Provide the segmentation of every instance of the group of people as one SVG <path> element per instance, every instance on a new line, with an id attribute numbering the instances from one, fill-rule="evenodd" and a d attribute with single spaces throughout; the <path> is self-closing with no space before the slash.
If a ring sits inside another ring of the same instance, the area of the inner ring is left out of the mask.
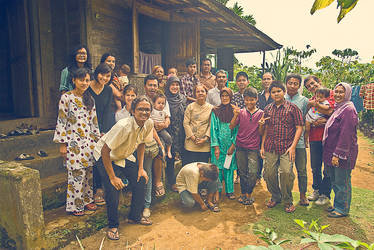
<path id="1" fill-rule="evenodd" d="M 150 226 L 152 191 L 158 196 L 165 195 L 165 187 L 161 178 L 164 165 L 167 183 L 172 191 L 179 192 L 183 207 L 193 207 L 196 203 L 204 210 L 220 211 L 219 204 L 224 187 L 226 198 L 251 206 L 255 201 L 252 194 L 255 186 L 263 176 L 271 196 L 266 204 L 270 209 L 283 202 L 285 212 L 290 213 L 295 211 L 292 194 L 294 179 L 293 164 L 296 168 L 301 206 L 308 206 L 311 200 L 318 205 L 329 204 L 331 189 L 335 192 L 334 204 L 327 208 L 329 217 L 343 217 L 348 215 L 351 201 L 351 172 L 355 165 L 358 151 L 356 130 L 358 123 L 357 113 L 350 100 L 352 88 L 348 83 L 338 83 L 333 91 L 325 88 L 317 77 L 309 76 L 303 80 L 299 74 L 288 74 L 285 83 L 275 80 L 272 74 L 267 72 L 262 75 L 263 90 L 259 93 L 252 87 L 245 72 L 236 73 L 237 93 L 227 87 L 228 75 L 225 70 L 218 70 L 214 76 L 211 72 L 211 61 L 206 58 L 201 61 L 202 72 L 197 75 L 197 62 L 192 59 L 186 61 L 187 73 L 179 79 L 177 68 L 170 68 L 166 77 L 163 66 L 154 66 L 153 73 L 144 78 L 144 96 L 138 96 L 137 87 L 128 81 L 130 69 L 126 64 L 117 69 L 114 55 L 109 53 L 103 55 L 100 63 L 92 73 L 89 52 L 86 47 L 80 46 L 73 50 L 70 64 L 62 71 L 60 88 L 61 96 L 54 141 L 60 144 L 60 151 L 65 160 L 68 176 L 66 210 L 76 216 L 87 214 L 97 209 L 97 205 L 106 205 L 108 220 L 108 239 L 119 240 L 118 228 L 119 224 L 118 213 L 119 196 L 122 189 L 126 187 L 132 192 L 128 222 Z M 313 192 L 307 196 L 307 157 L 306 150 L 309 146 L 313 177 Z M 235 169 L 240 179 L 240 197 L 235 197 L 234 182 Z M 302 96 L 299 90 L 302 84 L 313 94 L 311 99 Z M 174 170 L 174 162 L 181 159 L 183 167 L 176 176 Z"/>

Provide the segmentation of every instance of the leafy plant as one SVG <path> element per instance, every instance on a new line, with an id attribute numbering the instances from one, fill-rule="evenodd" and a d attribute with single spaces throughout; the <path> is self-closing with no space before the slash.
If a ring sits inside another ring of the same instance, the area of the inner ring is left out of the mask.
<path id="1" fill-rule="evenodd" d="M 346 14 L 352 10 L 356 5 L 358 2 L 358 0 L 336 0 L 336 3 L 337 1 L 337 8 L 341 7 L 340 8 L 340 12 L 338 16 L 337 21 L 338 23 L 344 18 Z M 333 2 L 335 1 L 335 0 L 315 0 L 310 12 L 312 15 L 316 12 L 315 11 L 322 9 L 328 6 Z"/>

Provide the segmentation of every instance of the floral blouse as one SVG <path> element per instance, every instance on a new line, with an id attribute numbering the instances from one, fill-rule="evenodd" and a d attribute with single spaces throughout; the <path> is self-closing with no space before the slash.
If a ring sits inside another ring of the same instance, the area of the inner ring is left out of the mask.
<path id="1" fill-rule="evenodd" d="M 85 168 L 93 166 L 94 161 L 93 154 L 93 150 L 97 141 L 100 137 L 95 105 L 93 107 L 90 111 L 86 108 L 81 97 L 76 96 L 70 91 L 62 95 L 59 104 L 59 109 L 57 123 L 53 141 L 57 143 L 67 143 L 67 168 L 73 170 Z"/>

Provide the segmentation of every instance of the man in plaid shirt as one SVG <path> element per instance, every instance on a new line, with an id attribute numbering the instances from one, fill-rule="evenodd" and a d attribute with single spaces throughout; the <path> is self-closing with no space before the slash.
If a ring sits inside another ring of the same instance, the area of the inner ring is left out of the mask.
<path id="1" fill-rule="evenodd" d="M 187 73 L 187 74 L 182 77 L 181 80 L 181 94 L 183 94 L 187 99 L 187 103 L 189 104 L 195 101 L 196 101 L 193 91 L 195 86 L 201 83 L 200 82 L 199 80 L 196 76 L 197 70 L 197 65 L 195 60 L 193 59 L 189 59 L 186 61 Z"/>
<path id="2" fill-rule="evenodd" d="M 271 209 L 283 200 L 285 207 L 285 211 L 289 213 L 294 212 L 295 208 L 293 204 L 292 190 L 295 177 L 292 170 L 295 159 L 295 150 L 303 129 L 303 118 L 300 109 L 294 104 L 285 100 L 285 85 L 280 81 L 273 81 L 269 89 L 274 102 L 268 105 L 264 111 L 264 118 L 270 118 L 266 120 L 265 132 L 262 140 L 261 151 L 261 157 L 265 159 L 264 166 L 264 178 L 266 182 L 268 190 L 273 197 L 265 204 Z"/>

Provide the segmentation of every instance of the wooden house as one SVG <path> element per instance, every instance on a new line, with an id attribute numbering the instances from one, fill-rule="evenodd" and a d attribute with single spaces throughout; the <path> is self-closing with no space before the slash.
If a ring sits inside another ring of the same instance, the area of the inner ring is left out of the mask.
<path id="1" fill-rule="evenodd" d="M 125 63 L 130 65 L 134 73 L 132 78 L 139 79 L 145 75 L 141 73 L 142 55 L 159 55 L 163 68 L 177 67 L 179 71 L 185 71 L 185 60 L 192 57 L 198 61 L 207 54 L 217 54 L 218 67 L 226 69 L 232 74 L 234 53 L 274 50 L 282 47 L 255 27 L 249 24 L 215 0 L 10 0 L 0 0 L 0 86 L 0 132 L 7 132 L 22 122 L 37 125 L 42 128 L 52 128 L 55 124 L 57 105 L 60 95 L 59 91 L 60 73 L 67 63 L 66 58 L 75 45 L 86 44 L 91 52 L 93 66 L 98 64 L 102 53 L 109 52 L 116 54 L 117 64 Z"/>

